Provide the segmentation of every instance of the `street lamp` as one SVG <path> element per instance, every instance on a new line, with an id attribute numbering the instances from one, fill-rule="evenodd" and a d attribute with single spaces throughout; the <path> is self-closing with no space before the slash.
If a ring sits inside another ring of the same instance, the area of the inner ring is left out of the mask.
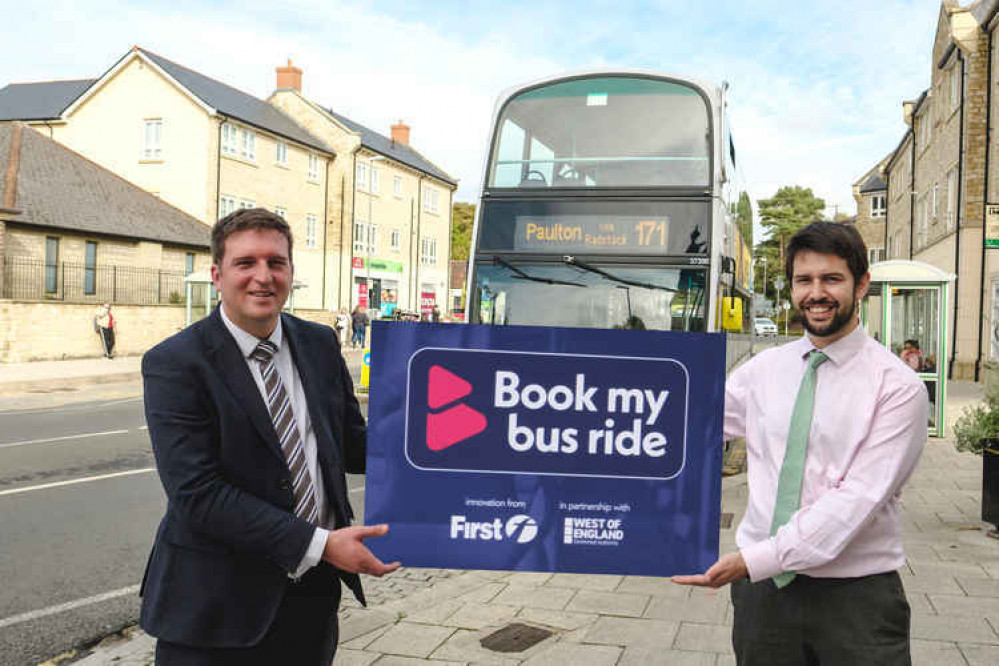
<path id="1" fill-rule="evenodd" d="M 367 306 L 368 311 L 372 309 L 371 284 L 371 245 L 373 224 L 372 223 L 372 210 L 373 190 L 372 186 L 374 169 L 372 165 L 376 162 L 384 160 L 384 157 L 375 155 L 367 159 L 368 166 L 367 189 L 368 187 L 367 198 L 368 203 L 367 226 L 365 234 L 366 256 L 366 278 Z"/>

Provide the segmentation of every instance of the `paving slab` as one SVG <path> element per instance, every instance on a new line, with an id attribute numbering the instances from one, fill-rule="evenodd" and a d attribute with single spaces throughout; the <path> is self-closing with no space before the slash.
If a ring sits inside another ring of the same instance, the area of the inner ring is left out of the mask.
<path id="1" fill-rule="evenodd" d="M 954 641 L 962 643 L 974 643 L 999 644 L 999 636 L 984 618 L 979 618 L 929 615 L 913 612 L 911 620 L 911 629 L 910 634 L 913 639 L 920 639 L 942 641 Z"/>
<path id="2" fill-rule="evenodd" d="M 361 609 L 352 610 L 350 617 L 340 620 L 339 625 L 339 637 L 342 644 L 364 635 L 369 634 L 377 629 L 393 624 L 397 619 L 397 614 L 375 609 Z"/>
<path id="3" fill-rule="evenodd" d="M 381 657 L 381 654 L 365 652 L 358 650 L 347 649 L 341 645 L 337 650 L 335 655 L 333 664 L 336 666 L 368 666 Z"/>
<path id="4" fill-rule="evenodd" d="M 686 599 L 660 598 L 654 598 L 644 613 L 644 617 L 666 620 L 695 622 L 707 624 L 723 624 L 725 619 L 727 610 L 730 603 L 727 594 L 717 594 L 713 596 L 692 596 Z"/>
<path id="5" fill-rule="evenodd" d="M 654 597 L 686 598 L 690 595 L 691 587 L 674 583 L 668 578 L 640 576 L 625 576 L 616 591 L 641 594 L 648 594 Z"/>
<path id="6" fill-rule="evenodd" d="M 960 643 L 959 648 L 970 666 L 995 666 L 999 661 L 999 645 L 989 645 L 967 644 Z"/>
<path id="7" fill-rule="evenodd" d="M 573 631 L 594 623 L 600 616 L 596 614 L 580 613 L 573 613 L 554 610 L 535 608 L 522 608 L 517 618 L 531 624 L 554 628 L 564 631 Z"/>
<path id="8" fill-rule="evenodd" d="M 912 640 L 910 646 L 913 666 L 966 666 L 966 662 L 955 642 L 944 642 L 917 640 Z"/>
<path id="9" fill-rule="evenodd" d="M 494 602 L 505 605 L 528 607 L 555 610 L 564 610 L 573 597 L 577 594 L 577 590 L 568 588 L 541 588 L 533 586 L 515 586 L 511 585 L 495 597 Z M 585 612 L 587 609 L 577 609 Z"/>
<path id="10" fill-rule="evenodd" d="M 979 578 L 958 577 L 957 581 L 959 585 L 966 594 L 970 596 L 983 597 L 999 597 L 999 580 L 991 578 Z"/>
<path id="11" fill-rule="evenodd" d="M 462 605 L 459 609 L 440 623 L 445 626 L 467 629 L 482 629 L 488 627 L 499 627 L 516 617 L 520 609 L 520 607 L 497 604 L 487 604 L 467 603 Z"/>
<path id="12" fill-rule="evenodd" d="M 580 589 L 602 591 L 612 591 L 618 588 L 624 577 L 617 575 L 592 575 L 578 574 L 556 573 L 544 583 L 545 586 L 573 588 Z"/>
<path id="13" fill-rule="evenodd" d="M 523 662 L 524 666 L 615 666 L 620 658 L 623 648 L 609 646 L 595 645 L 583 645 L 571 643 L 561 642 L 555 644 L 547 650 L 528 659 Z"/>
<path id="14" fill-rule="evenodd" d="M 481 639 L 487 636 L 491 632 L 462 630 L 458 629 L 433 653 L 432 658 L 436 660 L 449 660 L 468 663 L 480 664 L 484 666 L 512 666 L 520 663 L 525 659 L 555 643 L 558 639 L 554 637 L 545 640 L 529 649 L 519 653 L 501 653 L 492 651 L 485 648 L 480 644 Z"/>
<path id="15" fill-rule="evenodd" d="M 624 647 L 631 647 L 651 649 L 668 649 L 672 645 L 679 627 L 679 622 L 670 622 L 658 620 L 612 617 L 600 617 L 596 622 L 587 628 L 583 636 L 583 642 Z"/>
<path id="16" fill-rule="evenodd" d="M 530 586 L 535 587 L 543 585 L 555 575 L 551 573 L 537 572 L 515 572 L 505 577 L 499 581 L 514 586 Z"/>
<path id="17" fill-rule="evenodd" d="M 455 661 L 429 660 L 391 655 L 387 655 L 378 660 L 377 666 L 417 666 L 430 664 L 432 666 L 465 666 L 465 662 Z"/>
<path id="18" fill-rule="evenodd" d="M 686 623 L 682 623 L 672 648 L 679 650 L 721 653 L 729 653 L 733 652 L 731 644 L 731 628 L 723 625 L 717 625 Z"/>
<path id="19" fill-rule="evenodd" d="M 567 611 L 635 617 L 641 617 L 648 605 L 651 598 L 649 595 L 643 595 L 620 593 L 601 592 L 589 590 L 580 590 L 571 600 L 566 607 Z"/>
<path id="20" fill-rule="evenodd" d="M 929 600 L 939 615 L 957 617 L 980 617 L 992 615 L 999 617 L 999 598 L 993 597 L 976 597 L 939 594 L 928 594 Z"/>
<path id="21" fill-rule="evenodd" d="M 665 649 L 656 649 L 628 647 L 624 652 L 617 666 L 715 666 L 717 656 L 713 653 L 695 652 Z"/>
<path id="22" fill-rule="evenodd" d="M 438 627 L 404 622 L 400 622 L 390 628 L 367 647 L 368 651 L 377 652 L 389 655 L 394 655 L 426 658 L 448 639 L 455 631 L 449 627 Z"/>

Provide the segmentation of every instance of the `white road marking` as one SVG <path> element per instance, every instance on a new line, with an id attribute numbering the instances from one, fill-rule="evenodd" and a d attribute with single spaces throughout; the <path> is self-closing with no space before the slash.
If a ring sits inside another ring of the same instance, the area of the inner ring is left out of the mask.
<path id="1" fill-rule="evenodd" d="M 0 449 L 7 448 L 16 447 L 33 444 L 37 444 L 52 443 L 84 438 L 88 438 L 108 435 L 121 434 L 129 432 L 127 429 L 121 429 L 94 433 L 90 433 L 71 435 L 59 437 L 47 438 L 32 440 L 27 440 L 10 443 L 0 444 Z"/>
<path id="2" fill-rule="evenodd" d="M 138 584 L 109 592 L 84 598 L 38 610 L 25 613 L 0 620 L 0 629 L 22 623 L 105 601 L 125 596 L 136 595 L 140 588 Z"/>
<path id="3" fill-rule="evenodd" d="M 69 480 L 33 486 L 0 491 L 0 496 L 17 494 L 32 491 L 59 487 L 84 483 L 88 482 L 121 477 L 145 473 L 154 472 L 155 468 L 151 467 L 95 476 Z"/>

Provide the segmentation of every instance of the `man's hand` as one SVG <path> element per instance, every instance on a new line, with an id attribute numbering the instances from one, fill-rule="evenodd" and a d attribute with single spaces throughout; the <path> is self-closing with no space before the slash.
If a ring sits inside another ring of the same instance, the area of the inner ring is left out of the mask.
<path id="1" fill-rule="evenodd" d="M 748 571 L 741 553 L 731 553 L 723 556 L 702 575 L 688 575 L 674 576 L 670 579 L 675 583 L 689 585 L 719 588 L 733 581 L 748 576 Z"/>
<path id="2" fill-rule="evenodd" d="M 323 560 L 344 571 L 351 573 L 362 573 L 378 577 L 393 572 L 401 566 L 400 562 L 382 563 L 362 542 L 364 538 L 384 536 L 389 530 L 388 525 L 382 524 L 374 526 L 353 526 L 330 531 L 322 558 Z"/>

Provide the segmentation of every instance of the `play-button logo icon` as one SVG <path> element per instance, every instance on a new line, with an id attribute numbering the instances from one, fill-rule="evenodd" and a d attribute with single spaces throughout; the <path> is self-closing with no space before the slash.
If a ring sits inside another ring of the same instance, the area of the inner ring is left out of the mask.
<path id="1" fill-rule="evenodd" d="M 427 416 L 427 446 L 432 451 L 440 451 L 466 440 L 484 431 L 487 426 L 486 417 L 480 412 L 464 404 L 459 403 L 442 411 L 434 412 L 472 394 L 472 386 L 468 381 L 439 365 L 434 365 L 429 368 L 427 401 L 430 411 Z"/>

